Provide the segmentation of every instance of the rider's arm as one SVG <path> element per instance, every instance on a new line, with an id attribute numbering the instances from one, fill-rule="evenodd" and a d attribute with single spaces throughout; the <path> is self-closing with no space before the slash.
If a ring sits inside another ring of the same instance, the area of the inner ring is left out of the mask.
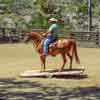
<path id="1" fill-rule="evenodd" d="M 52 33 L 53 27 L 55 26 L 51 25 L 48 30 L 48 31 L 43 34 L 43 36 L 47 36 L 48 34 Z"/>
<path id="2" fill-rule="evenodd" d="M 44 38 L 45 37 L 49 34 L 48 30 L 47 32 L 43 33 Z"/>

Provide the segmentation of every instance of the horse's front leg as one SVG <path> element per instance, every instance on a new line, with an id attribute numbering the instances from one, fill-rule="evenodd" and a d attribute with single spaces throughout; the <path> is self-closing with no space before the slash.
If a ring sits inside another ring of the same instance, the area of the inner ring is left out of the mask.
<path id="1" fill-rule="evenodd" d="M 40 56 L 41 62 L 41 72 L 45 71 L 46 65 L 45 67 L 46 57 L 42 55 Z"/>
<path id="2" fill-rule="evenodd" d="M 62 65 L 60 70 L 58 71 L 63 71 L 65 65 L 67 60 L 66 57 L 65 53 L 63 54 L 61 54 L 63 61 L 63 65 Z"/>

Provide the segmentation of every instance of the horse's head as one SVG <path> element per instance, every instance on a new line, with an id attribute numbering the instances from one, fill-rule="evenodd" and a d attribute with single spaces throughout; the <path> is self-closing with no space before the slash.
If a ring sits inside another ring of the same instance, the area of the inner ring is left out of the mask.
<path id="1" fill-rule="evenodd" d="M 30 33 L 24 33 L 23 37 L 23 41 L 24 43 L 28 43 L 31 39 L 30 37 Z"/>
<path id="2" fill-rule="evenodd" d="M 28 32 L 30 33 L 25 33 L 24 36 L 24 42 L 26 43 L 30 41 L 31 40 L 39 42 L 41 41 L 42 37 L 39 33 L 35 32 Z"/>

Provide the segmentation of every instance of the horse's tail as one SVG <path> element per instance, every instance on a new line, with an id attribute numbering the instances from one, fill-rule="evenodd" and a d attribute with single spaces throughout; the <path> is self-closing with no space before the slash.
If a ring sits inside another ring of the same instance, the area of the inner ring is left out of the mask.
<path id="1" fill-rule="evenodd" d="M 73 43 L 73 54 L 75 57 L 76 62 L 79 63 L 80 63 L 80 61 L 77 50 L 77 45 L 75 41 Z"/>

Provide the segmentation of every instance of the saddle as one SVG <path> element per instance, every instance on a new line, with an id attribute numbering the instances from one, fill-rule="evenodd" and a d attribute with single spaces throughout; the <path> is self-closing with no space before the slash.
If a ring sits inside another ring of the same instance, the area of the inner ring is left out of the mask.
<path id="1" fill-rule="evenodd" d="M 52 47 L 57 48 L 63 48 L 65 45 L 66 44 L 69 42 L 65 39 L 60 39 L 55 42 L 50 44 L 49 47 L 50 48 L 54 48 Z"/>
<path id="2" fill-rule="evenodd" d="M 49 49 L 52 48 L 63 48 L 65 45 L 66 44 L 69 42 L 65 39 L 60 39 L 54 42 L 49 45 Z M 38 45 L 37 50 L 39 50 L 42 46 L 43 48 L 43 41 Z"/>
<path id="3" fill-rule="evenodd" d="M 57 41 L 54 42 L 49 45 L 49 48 L 52 48 L 57 46 Z"/>

